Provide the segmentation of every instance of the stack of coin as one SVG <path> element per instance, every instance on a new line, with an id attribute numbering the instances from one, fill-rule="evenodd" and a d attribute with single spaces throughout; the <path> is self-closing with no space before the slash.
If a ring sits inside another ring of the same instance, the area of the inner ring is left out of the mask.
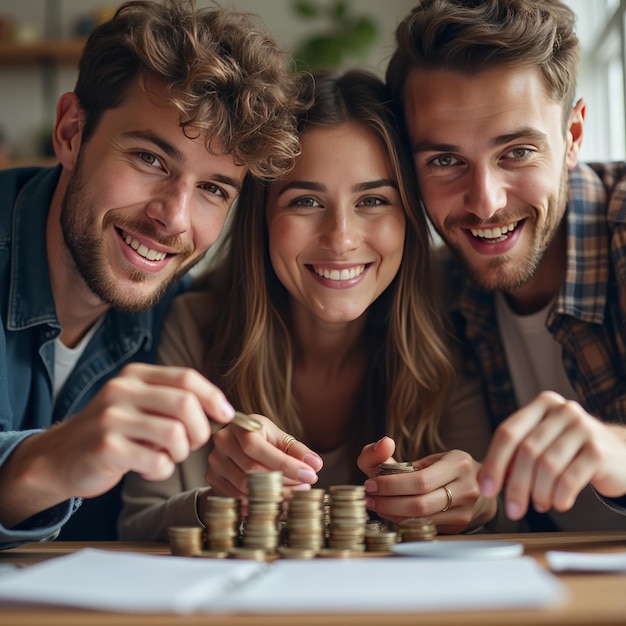
<path id="1" fill-rule="evenodd" d="M 371 530 L 367 527 L 365 536 L 366 550 L 369 552 L 385 552 L 390 551 L 392 546 L 398 541 L 398 533 L 393 531 L 388 531 L 383 528 L 376 530 Z"/>
<path id="2" fill-rule="evenodd" d="M 330 502 L 330 517 L 328 547 L 332 550 L 347 550 L 361 552 L 365 549 L 364 537 L 365 533 L 365 525 L 368 518 L 365 497 L 365 489 L 363 485 L 334 485 L 329 488 Z"/>
<path id="3" fill-rule="evenodd" d="M 280 531 L 278 523 L 281 511 L 283 498 L 282 487 L 282 471 L 260 471 L 247 473 L 248 491 L 248 515 L 244 522 L 242 539 L 243 547 L 263 550 L 267 552 L 275 552 L 279 544 Z"/>
<path id="4" fill-rule="evenodd" d="M 211 496 L 206 496 L 207 505 L 203 520 L 206 528 L 207 542 L 209 550 L 218 552 L 227 551 L 236 546 L 238 541 L 240 520 L 239 509 L 239 500 L 235 498 Z"/>
<path id="5" fill-rule="evenodd" d="M 376 476 L 390 475 L 411 472 L 416 470 L 410 462 L 389 462 L 387 463 L 381 463 L 379 466 L 379 470 Z"/>
<path id="6" fill-rule="evenodd" d="M 400 522 L 398 526 L 402 542 L 421 541 L 430 540 L 434 539 L 437 534 L 437 529 L 432 519 L 427 517 L 422 518 L 408 518 Z"/>
<path id="7" fill-rule="evenodd" d="M 204 546 L 204 531 L 202 527 L 198 526 L 172 526 L 168 528 L 168 536 L 171 553 L 177 556 L 195 556 L 203 552 Z"/>
<path id="8" fill-rule="evenodd" d="M 288 502 L 286 532 L 287 530 L 287 546 L 295 550 L 313 551 L 315 553 L 325 546 L 324 512 L 323 507 L 325 493 L 324 489 L 314 488 L 306 491 L 293 490 Z"/>

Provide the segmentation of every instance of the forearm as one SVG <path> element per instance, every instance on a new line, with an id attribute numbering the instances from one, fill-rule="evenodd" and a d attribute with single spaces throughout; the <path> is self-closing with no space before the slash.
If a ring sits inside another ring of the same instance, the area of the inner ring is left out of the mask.
<path id="1" fill-rule="evenodd" d="M 62 494 L 53 484 L 51 478 L 50 464 L 45 444 L 42 439 L 44 433 L 31 431 L 22 433 L 5 449 L 5 453 L 0 463 L 0 492 L 3 496 L 0 500 L 0 524 L 5 528 L 12 528 L 37 514 L 47 510 L 69 499 L 69 494 Z"/>

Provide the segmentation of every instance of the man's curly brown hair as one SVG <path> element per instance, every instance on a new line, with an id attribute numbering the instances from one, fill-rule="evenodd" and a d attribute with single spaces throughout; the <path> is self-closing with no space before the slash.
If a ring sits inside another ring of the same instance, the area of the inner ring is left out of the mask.
<path id="1" fill-rule="evenodd" d="M 188 136 L 204 135 L 207 149 L 213 152 L 215 144 L 224 152 L 231 154 L 239 164 L 247 166 L 252 174 L 270 180 L 290 170 L 299 149 L 294 117 L 302 107 L 298 94 L 298 79 L 288 71 L 284 52 L 261 26 L 258 16 L 224 8 L 197 9 L 194 0 L 167 0 L 162 3 L 143 1 L 128 2 L 119 7 L 111 20 L 97 27 L 87 41 L 79 66 L 79 74 L 75 90 L 85 114 L 83 139 L 88 140 L 105 110 L 121 105 L 132 82 L 138 79 L 143 86 L 148 78 L 156 78 L 167 83 L 167 95 L 180 112 L 180 125 Z"/>

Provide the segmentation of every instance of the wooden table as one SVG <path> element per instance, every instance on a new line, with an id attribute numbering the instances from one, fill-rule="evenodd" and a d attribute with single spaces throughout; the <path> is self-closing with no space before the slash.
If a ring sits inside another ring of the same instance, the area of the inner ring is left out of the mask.
<path id="1" fill-rule="evenodd" d="M 437 613 L 385 614 L 363 614 L 249 615 L 218 615 L 204 614 L 186 615 L 101 613 L 79 609 L 40 607 L 0 607 L 0 624 L 10 626 L 135 626 L 139 625 L 162 626 L 168 625 L 279 626 L 307 625 L 320 626 L 378 626 L 385 624 L 396 626 L 410 625 L 429 626 L 515 626 L 523 625 L 542 626 L 602 626 L 626 624 L 626 574 L 576 574 L 570 573 L 559 575 L 570 595 L 564 605 L 547 609 L 478 611 Z M 544 552 L 551 549 L 586 552 L 613 552 L 626 550 L 626 531 L 587 533 L 544 533 L 491 536 L 497 538 L 523 542 L 526 553 L 545 566 Z M 117 542 L 92 544 L 52 542 L 32 544 L 0 552 L 0 563 L 14 563 L 26 566 L 86 547 L 120 551 L 132 551 L 159 554 L 169 554 L 169 545 L 161 543 L 131 543 Z M 466 540 L 483 539 L 486 536 L 470 536 Z M 444 540 L 458 537 L 440 537 Z"/>

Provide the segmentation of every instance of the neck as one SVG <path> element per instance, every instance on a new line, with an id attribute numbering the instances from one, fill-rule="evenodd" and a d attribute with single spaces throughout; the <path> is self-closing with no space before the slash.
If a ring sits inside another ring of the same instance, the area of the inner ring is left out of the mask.
<path id="1" fill-rule="evenodd" d="M 313 369 L 318 372 L 324 371 L 328 377 L 338 377 L 342 370 L 351 364 L 356 355 L 362 356 L 366 348 L 366 344 L 364 335 L 365 321 L 364 317 L 354 321 L 345 323 L 328 323 L 294 314 L 293 318 L 296 359 L 300 366 L 306 369 Z"/>

